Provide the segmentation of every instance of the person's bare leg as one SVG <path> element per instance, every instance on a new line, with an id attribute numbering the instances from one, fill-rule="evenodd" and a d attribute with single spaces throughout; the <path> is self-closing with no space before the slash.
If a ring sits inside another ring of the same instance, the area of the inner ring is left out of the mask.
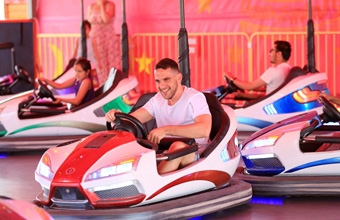
<path id="1" fill-rule="evenodd" d="M 170 161 L 161 161 L 157 168 L 159 174 L 162 174 L 173 171 L 178 169 L 180 165 L 185 166 L 193 162 L 195 158 L 195 153 L 191 153 L 191 154 L 178 158 L 174 159 Z M 183 148 L 187 146 L 185 143 L 181 142 L 174 142 L 170 147 L 168 151 L 169 152 L 175 151 L 175 150 Z"/>

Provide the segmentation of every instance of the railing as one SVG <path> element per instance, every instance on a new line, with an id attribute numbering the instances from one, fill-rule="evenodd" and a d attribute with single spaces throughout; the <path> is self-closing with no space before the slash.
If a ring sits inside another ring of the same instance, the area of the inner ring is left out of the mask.
<path id="1" fill-rule="evenodd" d="M 190 34 L 188 38 L 190 55 L 191 82 L 191 86 L 200 90 L 207 89 L 223 83 L 222 73 L 228 71 L 237 72 L 241 73 L 249 71 L 248 65 L 242 65 L 247 62 L 248 52 L 247 46 L 248 40 L 247 34 L 239 33 L 217 33 L 213 34 Z M 133 45 L 130 64 L 132 73 L 136 74 L 139 81 L 141 90 L 152 91 L 156 90 L 152 72 L 154 66 L 159 59 L 166 57 L 170 57 L 177 61 L 178 55 L 178 45 L 177 34 L 137 34 L 132 37 L 131 45 Z M 143 62 L 145 68 L 140 68 Z"/>
<path id="2" fill-rule="evenodd" d="M 307 62 L 307 41 L 305 32 L 261 32 L 254 33 L 250 36 L 244 33 L 189 33 L 190 64 L 191 76 L 191 86 L 199 90 L 204 90 L 210 88 L 215 87 L 224 83 L 222 75 L 226 72 L 231 72 L 236 75 L 241 79 L 251 81 L 257 78 L 271 65 L 268 55 L 269 51 L 272 47 L 275 40 L 286 40 L 290 42 L 292 46 L 292 55 L 288 63 L 294 66 L 304 66 Z M 140 90 L 144 92 L 156 91 L 153 75 L 153 68 L 157 61 L 165 57 L 169 57 L 177 60 L 178 56 L 178 37 L 176 33 L 153 33 L 149 34 L 135 34 L 130 40 L 130 74 L 136 75 L 138 79 Z M 39 50 L 41 58 L 41 63 L 44 77 L 53 78 L 62 72 L 68 61 L 72 56 L 78 34 L 41 34 L 38 36 L 39 42 Z M 340 67 L 340 57 L 337 55 L 340 49 L 340 32 L 315 32 L 316 69 L 322 72 L 327 72 L 329 80 L 328 85 L 331 93 L 334 94 L 340 93 L 336 86 L 338 81 L 337 73 Z"/>
<path id="3" fill-rule="evenodd" d="M 79 34 L 38 34 L 38 41 L 40 61 L 42 69 L 42 73 L 44 77 L 51 79 L 55 78 L 61 74 L 66 66 L 69 60 L 72 58 L 76 44 L 77 39 L 79 39 Z"/>

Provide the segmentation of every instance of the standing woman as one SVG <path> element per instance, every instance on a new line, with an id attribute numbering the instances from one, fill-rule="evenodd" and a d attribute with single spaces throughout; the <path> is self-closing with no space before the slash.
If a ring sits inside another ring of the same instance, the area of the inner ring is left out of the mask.
<path id="1" fill-rule="evenodd" d="M 120 68 L 119 42 L 117 38 L 114 30 L 115 6 L 113 2 L 106 0 L 97 0 L 96 3 L 89 4 L 88 11 L 88 20 L 90 21 L 92 29 L 91 31 L 91 35 L 94 40 L 97 47 L 98 56 L 97 61 L 97 73 L 100 86 L 104 84 L 108 76 L 109 72 L 112 67 Z"/>

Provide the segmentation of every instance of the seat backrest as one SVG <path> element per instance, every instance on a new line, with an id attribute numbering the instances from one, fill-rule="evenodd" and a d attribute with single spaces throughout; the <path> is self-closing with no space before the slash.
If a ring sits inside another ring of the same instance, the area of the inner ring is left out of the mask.
<path id="1" fill-rule="evenodd" d="M 216 96 L 210 93 L 204 93 L 205 96 L 208 104 L 209 105 L 209 109 L 212 116 L 212 126 L 210 134 L 210 138 L 211 142 L 207 148 L 201 153 L 200 157 L 207 157 L 219 144 L 226 135 L 229 129 L 230 125 L 230 119 L 229 117 L 222 107 L 221 104 Z"/>
<path id="2" fill-rule="evenodd" d="M 282 87 L 289 83 L 291 80 L 299 76 L 306 75 L 307 73 L 308 72 L 302 69 L 302 68 L 298 66 L 293 66 L 295 67 L 292 67 L 286 78 L 284 82 L 280 87 L 282 86 Z"/>
<path id="3" fill-rule="evenodd" d="M 128 74 L 123 72 L 122 71 L 115 68 L 111 68 L 109 76 L 104 85 L 99 88 L 95 91 L 95 97 L 91 100 L 81 105 L 75 107 L 70 110 L 74 112 L 75 112 L 96 102 L 104 97 L 110 93 L 111 93 L 111 91 L 115 89 L 120 81 L 128 77 Z"/>
<path id="4" fill-rule="evenodd" d="M 258 99 L 247 102 L 242 108 L 245 108 L 257 103 L 265 99 L 266 99 L 276 93 L 289 83 L 289 82 L 295 78 L 300 76 L 305 75 L 308 73 L 300 67 L 299 66 L 295 66 L 293 67 L 292 67 L 287 76 L 285 80 L 280 86 L 270 93 Z"/>
<path id="5" fill-rule="evenodd" d="M 148 101 L 157 93 L 144 93 L 146 94 L 142 94 L 132 108 L 130 112 L 130 113 L 135 111 L 145 105 L 147 101 Z M 145 128 L 147 129 L 147 133 L 148 133 L 153 129 L 157 127 L 155 119 L 153 119 L 144 124 Z M 142 134 L 137 134 L 140 135 Z"/>

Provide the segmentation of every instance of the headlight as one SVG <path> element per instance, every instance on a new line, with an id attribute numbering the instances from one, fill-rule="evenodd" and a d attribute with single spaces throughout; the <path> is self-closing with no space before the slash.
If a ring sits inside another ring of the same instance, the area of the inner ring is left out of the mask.
<path id="1" fill-rule="evenodd" d="M 320 91 L 313 91 L 308 87 L 306 87 L 298 91 L 293 93 L 293 98 L 298 102 L 303 104 L 304 103 L 313 102 L 311 101 L 316 101 L 320 93 Z"/>
<path id="2" fill-rule="evenodd" d="M 275 136 L 270 136 L 258 139 L 255 140 L 251 142 L 245 146 L 244 150 L 249 149 L 262 147 L 271 146 L 275 145 L 276 141 L 281 137 L 278 135 L 273 135 Z"/>
<path id="3" fill-rule="evenodd" d="M 51 167 L 51 160 L 48 154 L 44 154 L 38 166 L 37 173 L 38 171 L 38 174 L 50 180 L 53 178 L 54 174 Z"/>
<path id="4" fill-rule="evenodd" d="M 113 163 L 98 170 L 89 174 L 88 175 L 85 180 L 86 181 L 88 181 L 103 178 L 115 175 L 126 173 L 128 172 L 135 171 L 140 157 L 136 158 L 135 158 L 122 161 L 118 163 Z"/>

